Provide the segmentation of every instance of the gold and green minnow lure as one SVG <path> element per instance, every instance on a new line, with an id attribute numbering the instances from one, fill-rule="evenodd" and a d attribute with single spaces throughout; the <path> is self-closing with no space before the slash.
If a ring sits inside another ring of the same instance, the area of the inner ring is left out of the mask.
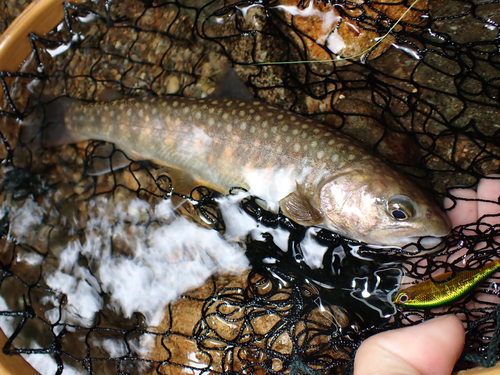
<path id="1" fill-rule="evenodd" d="M 452 278 L 452 272 L 448 272 L 435 277 L 431 280 L 427 280 L 416 285 L 407 288 L 398 293 L 393 302 L 398 305 L 407 306 L 418 308 L 428 308 L 437 307 L 454 301 L 463 298 L 478 285 L 496 272 L 500 267 L 500 259 L 487 264 L 477 269 L 457 271 Z"/>

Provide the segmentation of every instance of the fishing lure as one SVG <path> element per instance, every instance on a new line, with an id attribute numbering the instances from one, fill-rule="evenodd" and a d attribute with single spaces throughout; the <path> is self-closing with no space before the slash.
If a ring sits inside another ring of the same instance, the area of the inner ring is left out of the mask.
<path id="1" fill-rule="evenodd" d="M 462 298 L 483 281 L 500 269 L 500 259 L 486 264 L 478 269 L 457 271 L 452 277 L 453 272 L 448 272 L 435 277 L 431 280 L 427 280 L 416 285 L 407 288 L 398 293 L 393 302 L 398 305 L 407 306 L 418 308 L 428 308 L 437 307 L 454 301 Z"/>

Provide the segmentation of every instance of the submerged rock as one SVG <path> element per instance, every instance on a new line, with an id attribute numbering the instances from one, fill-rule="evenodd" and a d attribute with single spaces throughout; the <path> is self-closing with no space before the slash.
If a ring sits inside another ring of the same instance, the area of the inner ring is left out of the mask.
<path id="1" fill-rule="evenodd" d="M 289 374 L 292 368 L 306 366 L 312 370 L 329 370 L 339 374 L 346 366 L 355 349 L 356 344 L 348 339 L 348 334 L 356 332 L 358 327 L 350 321 L 345 309 L 338 306 L 324 306 L 320 303 L 316 304 L 300 303 L 301 299 L 310 300 L 309 291 L 285 280 L 259 275 L 245 273 L 241 275 L 217 275 L 200 288 L 190 292 L 166 308 L 163 320 L 157 329 L 157 336 L 143 342 L 149 353 L 144 358 L 157 363 L 150 370 L 149 374 L 163 373 L 176 374 L 185 373 L 186 366 L 209 372 L 218 373 L 232 371 L 240 373 L 267 374 L 270 370 Z"/>
<path id="2" fill-rule="evenodd" d="M 428 5 L 426 0 L 419 1 L 415 6 L 403 16 L 408 7 L 399 1 L 392 0 L 382 3 L 366 3 L 360 0 L 353 2 L 348 5 L 337 1 L 314 1 L 308 0 L 300 2 L 296 0 L 279 0 L 270 4 L 271 13 L 282 19 L 286 26 L 282 28 L 298 45 L 304 47 L 306 60 L 330 60 L 334 54 L 340 60 L 335 63 L 347 63 L 346 58 L 363 61 L 380 56 L 384 52 L 395 42 L 394 36 L 389 35 L 376 44 L 401 17 L 402 18 L 394 30 L 399 31 L 405 28 L 409 30 L 413 29 L 412 24 L 420 24 L 424 21 Z"/>

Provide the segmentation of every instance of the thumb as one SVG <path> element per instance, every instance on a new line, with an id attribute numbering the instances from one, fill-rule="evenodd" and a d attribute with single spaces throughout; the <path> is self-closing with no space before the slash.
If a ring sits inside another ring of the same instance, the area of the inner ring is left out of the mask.
<path id="1" fill-rule="evenodd" d="M 461 321 L 454 314 L 433 319 L 418 325 L 392 330 L 375 335 L 363 342 L 356 354 L 354 365 L 354 375 L 404 375 L 450 375 L 453 368 L 463 349 L 465 338 L 465 332 Z"/>

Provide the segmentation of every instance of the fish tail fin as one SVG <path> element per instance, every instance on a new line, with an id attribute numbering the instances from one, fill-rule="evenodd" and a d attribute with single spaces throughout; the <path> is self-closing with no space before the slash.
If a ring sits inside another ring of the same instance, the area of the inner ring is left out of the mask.
<path id="1" fill-rule="evenodd" d="M 73 143 L 80 141 L 85 139 L 79 139 L 73 134 L 69 133 L 65 117 L 71 104 L 76 100 L 68 97 L 61 97 L 44 105 L 44 119 L 41 137 L 42 145 L 44 147 L 51 147 Z"/>
<path id="2" fill-rule="evenodd" d="M 65 121 L 65 116 L 71 104 L 75 99 L 67 97 L 61 97 L 54 100 L 51 100 L 44 104 L 37 105 L 31 113 L 23 119 L 20 136 L 21 142 L 28 143 L 45 148 L 74 143 L 84 139 L 77 139 L 74 135 L 69 133 Z"/>

